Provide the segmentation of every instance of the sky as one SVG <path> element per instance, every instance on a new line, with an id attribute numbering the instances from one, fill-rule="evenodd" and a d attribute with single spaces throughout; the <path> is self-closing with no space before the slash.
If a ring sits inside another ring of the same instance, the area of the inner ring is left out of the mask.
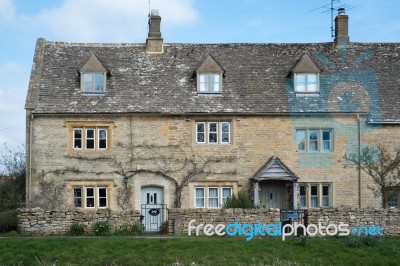
<path id="1" fill-rule="evenodd" d="M 12 149 L 25 143 L 25 115 L 24 104 L 28 87 L 36 39 L 42 37 L 50 41 L 117 43 L 145 43 L 149 9 L 158 9 L 162 18 L 161 25 L 162 36 L 165 43 L 299 43 L 332 42 L 331 29 L 330 0 L 155 0 L 69 0 L 0 0 L 0 153 L 3 148 L 1 144 L 7 142 Z M 334 6 L 345 5 L 349 20 L 349 34 L 351 42 L 400 42 L 400 4 L 399 0 L 343 0 L 339 2 L 335 0 Z"/>

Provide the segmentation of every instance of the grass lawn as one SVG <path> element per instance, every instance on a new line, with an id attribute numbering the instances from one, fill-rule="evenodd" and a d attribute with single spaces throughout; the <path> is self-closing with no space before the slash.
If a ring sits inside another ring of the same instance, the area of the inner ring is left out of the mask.
<path id="1" fill-rule="evenodd" d="M 363 245 L 356 247 L 349 247 L 345 239 L 336 237 L 303 239 L 298 237 L 289 238 L 284 242 L 279 238 L 258 238 L 248 241 L 240 237 L 138 237 L 43 237 L 39 238 L 27 237 L 0 237 L 0 265 L 333 265 L 400 265 L 400 238 L 380 238 L 378 242 L 373 245 Z"/>

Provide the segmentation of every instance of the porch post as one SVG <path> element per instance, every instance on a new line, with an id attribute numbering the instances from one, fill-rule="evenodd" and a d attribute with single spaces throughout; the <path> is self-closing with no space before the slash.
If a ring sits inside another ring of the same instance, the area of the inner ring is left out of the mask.
<path id="1" fill-rule="evenodd" d="M 292 185 L 293 183 L 293 189 L 292 193 L 293 199 L 293 209 L 297 209 L 298 208 L 297 197 L 297 182 L 293 182 Z"/>
<path id="2" fill-rule="evenodd" d="M 259 184 L 257 180 L 254 183 L 253 187 L 254 191 L 253 190 L 254 194 L 254 204 L 256 207 L 259 203 Z"/>

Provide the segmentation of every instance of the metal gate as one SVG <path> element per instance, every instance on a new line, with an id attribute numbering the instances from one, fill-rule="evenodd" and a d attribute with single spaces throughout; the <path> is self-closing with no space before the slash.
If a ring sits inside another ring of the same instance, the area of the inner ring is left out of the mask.
<path id="1" fill-rule="evenodd" d="M 165 220 L 167 220 L 167 211 L 166 204 L 142 204 L 141 206 L 142 222 L 145 232 L 159 232 L 161 228 L 160 227 Z"/>

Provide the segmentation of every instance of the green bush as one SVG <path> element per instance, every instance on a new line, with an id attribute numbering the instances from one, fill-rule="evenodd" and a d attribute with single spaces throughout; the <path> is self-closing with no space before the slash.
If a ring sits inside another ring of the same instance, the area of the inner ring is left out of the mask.
<path id="1" fill-rule="evenodd" d="M 79 236 L 84 234 L 85 232 L 85 225 L 78 223 L 72 223 L 70 227 L 70 231 L 71 235 L 75 236 Z"/>
<path id="2" fill-rule="evenodd" d="M 18 224 L 17 219 L 17 212 L 14 208 L 13 210 L 7 210 L 0 212 L 0 232 L 4 233 L 2 232 L 16 231 L 17 229 Z"/>
<path id="3" fill-rule="evenodd" d="M 361 240 L 364 245 L 369 246 L 375 246 L 379 244 L 379 238 L 375 236 L 363 236 Z"/>
<path id="4" fill-rule="evenodd" d="M 250 199 L 245 193 L 244 191 L 239 191 L 237 195 L 233 194 L 232 197 L 228 198 L 225 203 L 224 206 L 224 208 L 242 208 L 246 209 L 253 208 L 255 207 L 253 202 Z"/>
<path id="5" fill-rule="evenodd" d="M 169 224 L 168 220 L 165 220 L 165 221 L 161 223 L 160 228 L 160 232 L 164 234 L 168 234 Z"/>
<path id="6" fill-rule="evenodd" d="M 361 237 L 353 235 L 348 235 L 350 236 L 343 237 L 345 246 L 350 247 L 359 247 L 363 244 L 362 241 Z"/>
<path id="7" fill-rule="evenodd" d="M 131 229 L 131 234 L 134 235 L 143 235 L 144 229 L 143 225 L 139 222 L 134 222 L 133 224 L 132 222 Z"/>
<path id="8" fill-rule="evenodd" d="M 300 235 L 298 239 L 298 240 L 297 244 L 301 246 L 305 247 L 309 245 L 309 238 L 310 240 L 309 236 L 305 235 Z"/>
<path id="9" fill-rule="evenodd" d="M 129 225 L 123 224 L 121 225 L 117 228 L 115 229 L 114 234 L 114 235 L 121 236 L 126 236 L 131 234 L 131 229 Z"/>
<path id="10" fill-rule="evenodd" d="M 97 221 L 97 222 L 93 224 L 93 229 L 95 233 L 96 236 L 109 236 L 111 233 L 111 228 L 108 222 L 109 221 Z"/>

